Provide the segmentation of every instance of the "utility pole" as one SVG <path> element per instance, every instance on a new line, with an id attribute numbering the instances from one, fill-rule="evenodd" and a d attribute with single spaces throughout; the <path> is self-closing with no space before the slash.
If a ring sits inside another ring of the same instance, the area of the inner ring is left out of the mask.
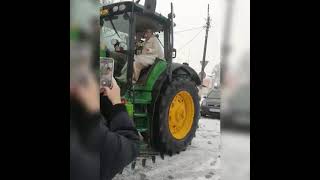
<path id="1" fill-rule="evenodd" d="M 200 86 L 202 89 L 203 79 L 205 78 L 205 74 L 204 70 L 206 65 L 207 65 L 208 61 L 205 61 L 206 57 L 207 42 L 209 29 L 210 27 L 210 20 L 211 22 L 209 11 L 209 3 L 208 6 L 208 12 L 206 26 L 206 32 L 205 39 L 204 48 L 203 59 L 201 63 L 202 64 L 201 69 L 200 75 L 201 81 L 201 86 Z"/>

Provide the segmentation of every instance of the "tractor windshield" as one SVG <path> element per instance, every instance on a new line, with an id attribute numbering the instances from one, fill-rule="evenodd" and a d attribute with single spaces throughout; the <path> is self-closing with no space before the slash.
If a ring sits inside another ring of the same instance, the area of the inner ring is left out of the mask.
<path id="1" fill-rule="evenodd" d="M 100 35 L 100 39 L 101 49 L 105 52 L 107 57 L 111 57 L 114 58 L 115 62 L 114 71 L 114 76 L 118 76 L 121 74 L 121 70 L 125 64 L 127 60 L 129 43 L 129 17 L 128 12 L 124 14 L 117 15 L 105 17 L 103 20 L 103 25 L 101 28 Z"/>

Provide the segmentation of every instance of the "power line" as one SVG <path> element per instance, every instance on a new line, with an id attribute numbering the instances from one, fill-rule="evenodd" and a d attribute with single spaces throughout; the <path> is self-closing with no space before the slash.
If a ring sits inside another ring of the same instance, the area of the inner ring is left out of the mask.
<path id="1" fill-rule="evenodd" d="M 179 33 L 183 32 L 190 31 L 198 29 L 203 28 L 203 26 L 199 27 L 197 27 L 183 30 L 179 31 L 175 31 L 174 33 Z"/>
<path id="2" fill-rule="evenodd" d="M 202 27 L 197 27 L 183 30 L 173 32 L 176 34 L 178 34 L 184 32 L 195 30 L 202 28 L 205 28 L 205 26 L 200 26 Z M 165 35 L 162 33 L 158 35 L 161 36 L 161 37 Z"/>
<path id="3" fill-rule="evenodd" d="M 203 29 L 201 29 L 193 38 L 181 47 L 178 49 L 180 50 L 184 48 L 185 47 L 190 43 L 201 33 Z"/>
<path id="4" fill-rule="evenodd" d="M 193 38 L 181 47 L 178 49 L 179 51 L 183 48 L 185 47 L 195 39 L 204 29 L 201 29 Z"/>

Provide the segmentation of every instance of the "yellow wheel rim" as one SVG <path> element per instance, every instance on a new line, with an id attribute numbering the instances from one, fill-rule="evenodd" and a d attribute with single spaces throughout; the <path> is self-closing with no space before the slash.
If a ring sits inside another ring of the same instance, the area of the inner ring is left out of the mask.
<path id="1" fill-rule="evenodd" d="M 173 137 L 179 140 L 184 138 L 190 131 L 191 130 L 194 118 L 194 104 L 192 96 L 186 91 L 180 91 L 173 99 L 170 106 L 169 111 L 169 130 Z"/>

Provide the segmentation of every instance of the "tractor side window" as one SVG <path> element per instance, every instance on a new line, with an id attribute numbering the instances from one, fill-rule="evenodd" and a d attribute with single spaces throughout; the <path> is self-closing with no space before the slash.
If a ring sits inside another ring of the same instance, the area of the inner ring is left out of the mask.
<path id="1" fill-rule="evenodd" d="M 162 48 L 165 48 L 163 47 L 164 45 L 164 32 L 162 31 L 163 32 L 158 33 L 160 32 L 155 33 L 158 34 L 158 38 L 160 41 L 161 46 L 162 44 Z"/>
<path id="2" fill-rule="evenodd" d="M 112 57 L 114 60 L 114 75 L 116 76 L 120 76 L 122 68 L 124 67 L 127 61 L 127 53 L 129 45 L 129 29 L 130 25 L 129 20 L 129 15 L 130 14 L 126 13 L 124 14 L 116 15 L 109 17 L 105 17 L 103 20 L 103 26 L 101 27 L 100 36 L 100 42 L 101 48 L 105 53 L 107 57 Z"/>
<path id="3" fill-rule="evenodd" d="M 109 51 L 115 51 L 119 50 L 117 48 L 119 47 L 123 49 L 123 50 L 127 50 L 128 45 L 129 41 L 129 23 L 128 19 L 124 17 L 126 15 L 120 15 L 116 16 L 111 17 L 113 18 L 107 19 L 109 18 L 104 19 L 104 24 L 101 30 L 101 40 L 102 42 Z"/>
<path id="4" fill-rule="evenodd" d="M 164 54 L 164 32 L 162 31 L 160 32 L 155 32 L 155 35 L 157 38 L 161 47 L 162 54 Z"/>

